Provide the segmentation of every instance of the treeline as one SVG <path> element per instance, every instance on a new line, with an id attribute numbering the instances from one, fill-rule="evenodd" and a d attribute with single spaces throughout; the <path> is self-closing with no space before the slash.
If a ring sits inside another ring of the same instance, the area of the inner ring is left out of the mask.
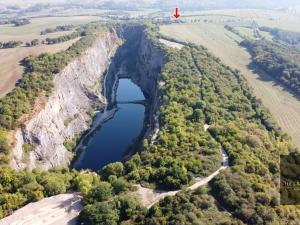
<path id="1" fill-rule="evenodd" d="M 85 35 L 85 32 L 80 32 L 76 31 L 76 32 L 58 37 L 54 38 L 45 38 L 47 39 L 43 42 L 48 45 L 49 45 L 65 42 Z"/>
<path id="2" fill-rule="evenodd" d="M 118 221 L 127 219 L 140 214 L 140 211 L 145 211 L 145 209 L 139 205 L 137 201 L 126 193 L 132 189 L 131 185 L 122 178 L 110 177 L 110 182 L 101 181 L 97 174 L 85 172 L 80 173 L 74 170 L 70 171 L 65 168 L 53 168 L 48 171 L 44 171 L 39 169 L 35 169 L 31 172 L 27 171 L 18 171 L 8 168 L 0 168 L 0 219 L 13 213 L 13 211 L 18 209 L 29 203 L 38 201 L 44 198 L 65 193 L 68 191 L 80 191 L 84 197 L 85 210 L 81 213 L 81 217 L 90 222 L 89 224 L 98 224 L 101 219 L 111 223 L 99 223 L 102 224 L 117 224 Z M 102 209 L 104 214 L 95 214 Z"/>
<path id="3" fill-rule="evenodd" d="M 33 39 L 32 41 L 28 42 L 26 42 L 26 47 L 31 47 L 39 45 L 39 40 L 37 39 Z"/>
<path id="4" fill-rule="evenodd" d="M 133 224 L 140 225 L 150 225 L 173 224 L 196 225 L 243 225 L 243 222 L 235 218 L 231 215 L 217 206 L 214 198 L 210 195 L 209 191 L 206 187 L 202 187 L 194 192 L 186 192 L 182 191 L 173 197 L 167 197 L 159 202 L 159 203 L 150 208 L 144 216 L 142 220 L 135 220 Z"/>
<path id="5" fill-rule="evenodd" d="M 16 19 L 11 21 L 11 23 L 12 23 L 16 26 L 23 26 L 29 24 L 30 24 L 30 20 L 26 18 L 22 19 Z"/>
<path id="6" fill-rule="evenodd" d="M 0 49 L 14 48 L 19 46 L 22 45 L 23 42 L 19 41 L 10 41 L 6 42 L 0 42 Z"/>
<path id="7" fill-rule="evenodd" d="M 300 44 L 300 32 L 299 32 L 284 30 L 276 28 L 272 28 L 263 26 L 263 27 L 258 28 L 262 31 L 268 32 L 273 36 L 275 40 L 280 41 L 282 41 L 286 43 L 291 45 L 295 45 Z"/>
<path id="8" fill-rule="evenodd" d="M 247 39 L 247 37 L 239 32 L 239 31 L 232 26 L 228 25 L 225 25 L 224 28 L 229 31 L 244 39 Z"/>
<path id="9" fill-rule="evenodd" d="M 26 18 L 21 19 L 15 18 L 6 19 L 2 18 L 1 20 L 0 18 L 0 25 L 8 24 L 12 24 L 16 26 L 21 26 L 25 25 L 30 24 L 30 20 Z"/>
<path id="10" fill-rule="evenodd" d="M 244 40 L 241 44 L 249 49 L 253 57 L 253 61 L 267 72 L 271 76 L 278 81 L 287 86 L 299 94 L 300 92 L 300 52 L 295 48 L 277 43 L 270 42 L 265 40 L 253 41 L 255 40 Z"/>
<path id="11" fill-rule="evenodd" d="M 263 108 L 253 95 L 245 80 L 238 71 L 234 71 L 220 62 L 220 60 L 212 56 L 205 50 L 199 47 L 192 48 L 196 63 L 201 70 L 204 76 L 203 85 L 203 97 L 205 104 L 205 116 L 211 125 L 209 131 L 215 138 L 225 149 L 229 156 L 231 168 L 223 172 L 214 179 L 211 184 L 213 194 L 221 204 L 224 207 L 235 217 L 247 224 L 284 224 L 286 220 L 290 224 L 298 224 L 300 211 L 295 207 L 288 208 L 280 206 L 279 197 L 279 156 L 295 150 L 290 140 L 284 136 L 272 121 L 270 116 Z"/>
<path id="12" fill-rule="evenodd" d="M 12 169 L 8 168 L 0 168 L 0 187 L 1 185 L 0 194 L 0 219 L 9 215 L 15 210 L 31 202 L 34 202 L 42 199 L 42 198 L 60 194 L 64 193 L 69 190 L 77 188 L 78 184 L 77 180 L 79 175 L 77 171 L 70 172 L 66 169 L 52 169 L 48 171 L 43 171 L 35 168 L 32 172 L 25 171 L 16 171 Z"/>
<path id="13" fill-rule="evenodd" d="M 57 26 L 54 28 L 48 28 L 40 32 L 41 35 L 45 35 L 49 33 L 52 33 L 64 31 L 69 31 L 71 30 L 76 26 L 72 25 L 60 25 L 62 26 Z"/>
<path id="14" fill-rule="evenodd" d="M 80 221 L 86 224 L 106 224 L 115 225 L 128 222 L 130 224 L 131 221 L 140 220 L 147 210 L 129 193 L 134 190 L 134 187 L 123 178 L 122 174 L 125 168 L 122 163 L 115 163 L 115 164 L 107 166 L 102 173 L 101 180 L 94 177 L 86 176 L 82 177 L 78 180 L 78 189 L 83 194 L 84 198 L 83 202 L 84 204 L 84 208 L 79 217 Z M 107 181 L 103 181 L 104 178 Z"/>

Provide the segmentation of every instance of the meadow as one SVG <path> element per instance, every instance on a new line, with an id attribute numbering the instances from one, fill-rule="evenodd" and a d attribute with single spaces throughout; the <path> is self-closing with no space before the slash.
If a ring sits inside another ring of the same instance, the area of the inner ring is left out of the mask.
<path id="1" fill-rule="evenodd" d="M 264 72 L 252 66 L 250 70 L 251 61 L 251 57 L 247 50 L 238 45 L 242 40 L 242 38 L 225 29 L 224 26 L 229 21 L 224 19 L 224 15 L 231 15 L 236 25 L 240 23 L 251 22 L 255 21 L 261 26 L 270 26 L 288 30 L 288 29 L 296 31 L 300 28 L 299 22 L 295 21 L 293 16 L 288 17 L 288 14 L 283 12 L 274 12 L 266 11 L 266 12 L 251 10 L 223 10 L 221 11 L 213 11 L 208 14 L 205 22 L 189 22 L 182 24 L 178 24 L 164 25 L 160 27 L 160 31 L 163 35 L 171 37 L 181 41 L 188 41 L 205 46 L 213 54 L 221 59 L 223 63 L 235 69 L 240 70 L 243 75 L 248 81 L 256 96 L 261 99 L 263 103 L 270 111 L 276 121 L 283 130 L 285 132 L 292 137 L 294 143 L 300 148 L 300 126 L 300 102 L 298 97 L 288 92 L 282 87 L 278 85 Z M 242 28 L 239 30 L 245 35 L 252 35 L 250 29 Z M 219 14 L 221 18 L 217 18 L 215 14 Z M 205 21 L 205 15 L 201 20 Z M 189 20 L 193 20 L 191 16 Z M 292 20 L 296 23 L 291 23 Z M 212 19 L 212 14 L 214 14 Z"/>

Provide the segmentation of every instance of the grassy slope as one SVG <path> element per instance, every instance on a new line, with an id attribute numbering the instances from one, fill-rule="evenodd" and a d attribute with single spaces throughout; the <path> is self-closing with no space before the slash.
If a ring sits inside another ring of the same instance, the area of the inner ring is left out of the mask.
<path id="1" fill-rule="evenodd" d="M 225 30 L 222 25 L 199 23 L 197 24 L 167 25 L 161 27 L 161 31 L 164 35 L 171 36 L 179 40 L 185 40 L 206 46 L 209 50 L 211 52 L 221 59 L 224 63 L 234 68 L 239 69 L 248 81 L 250 85 L 254 90 L 255 95 L 262 99 L 263 103 L 271 112 L 275 119 L 283 130 L 289 134 L 292 137 L 295 144 L 300 148 L 300 142 L 299 138 L 300 132 L 300 127 L 296 124 L 300 124 L 300 102 L 293 96 L 278 86 L 272 81 L 271 82 L 266 74 L 262 73 L 263 76 L 260 76 L 256 73 L 248 69 L 248 66 L 251 62 L 251 57 L 249 53 L 238 45 L 238 43 L 241 39 L 235 35 Z"/>

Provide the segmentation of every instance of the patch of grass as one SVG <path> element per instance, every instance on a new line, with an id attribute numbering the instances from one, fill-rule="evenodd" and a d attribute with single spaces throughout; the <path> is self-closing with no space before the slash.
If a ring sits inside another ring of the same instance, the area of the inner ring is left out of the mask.
<path id="1" fill-rule="evenodd" d="M 64 124 L 67 128 L 69 124 L 74 120 L 78 118 L 79 114 L 75 114 L 74 116 L 65 120 L 64 123 Z"/>
<path id="2" fill-rule="evenodd" d="M 36 144 L 23 144 L 22 148 L 25 153 L 29 153 L 33 151 L 37 146 Z"/>
<path id="3" fill-rule="evenodd" d="M 76 146 L 81 136 L 80 134 L 76 134 L 71 140 L 65 140 L 64 143 L 63 143 L 65 147 L 66 147 L 68 151 L 72 151 Z"/>

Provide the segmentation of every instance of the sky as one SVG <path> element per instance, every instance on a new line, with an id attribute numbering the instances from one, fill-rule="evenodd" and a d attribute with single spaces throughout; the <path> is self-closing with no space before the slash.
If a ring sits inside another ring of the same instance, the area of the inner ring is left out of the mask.
<path id="1" fill-rule="evenodd" d="M 80 3 L 89 2 L 99 3 L 108 2 L 114 2 L 122 4 L 123 3 L 130 3 L 135 2 L 143 6 L 143 4 L 148 3 L 147 5 L 156 3 L 156 6 L 167 7 L 174 6 L 178 6 L 190 8 L 197 7 L 235 8 L 244 8 L 248 7 L 253 8 L 278 8 L 287 7 L 295 5 L 300 5 L 300 0 L 135 0 L 137 1 L 129 0 L 0 0 L 0 4 L 6 5 L 9 4 L 15 4 L 25 6 L 38 3 L 51 3 L 74 2 Z"/>

